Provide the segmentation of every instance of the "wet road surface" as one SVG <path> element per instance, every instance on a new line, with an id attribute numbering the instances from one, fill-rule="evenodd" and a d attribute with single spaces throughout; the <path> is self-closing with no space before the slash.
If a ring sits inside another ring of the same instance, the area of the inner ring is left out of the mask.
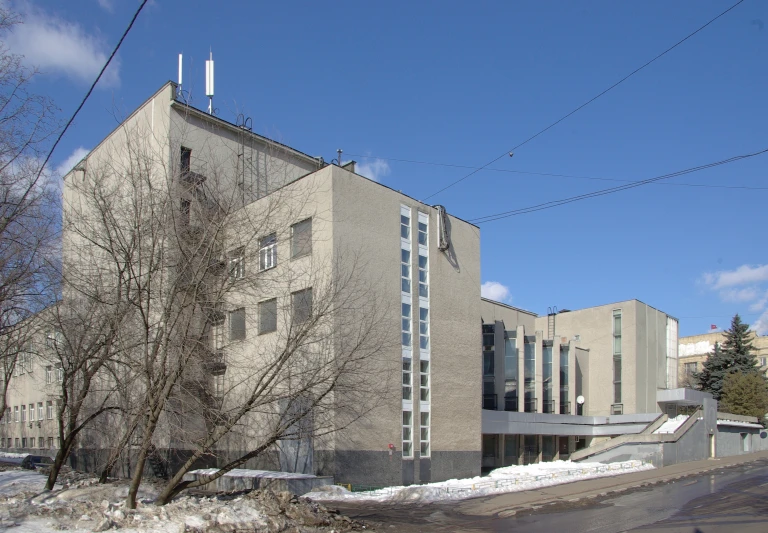
<path id="1" fill-rule="evenodd" d="M 615 533 L 627 531 L 678 533 L 711 532 L 744 533 L 758 532 L 768 533 L 768 460 L 762 459 L 672 481 L 624 491 L 620 494 L 575 501 L 562 501 L 519 512 L 513 516 L 470 516 L 459 512 L 460 505 L 443 503 L 423 505 L 339 505 L 340 509 L 347 515 L 369 522 L 380 531 L 407 532 L 505 532 L 524 531 L 528 533 Z"/>

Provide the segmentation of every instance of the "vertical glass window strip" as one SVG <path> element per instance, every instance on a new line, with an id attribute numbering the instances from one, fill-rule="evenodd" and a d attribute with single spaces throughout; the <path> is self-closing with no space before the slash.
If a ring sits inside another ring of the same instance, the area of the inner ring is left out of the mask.
<path id="1" fill-rule="evenodd" d="M 420 363 L 420 401 L 425 402 L 430 402 L 430 374 L 429 361 L 422 360 Z"/>
<path id="2" fill-rule="evenodd" d="M 410 251 L 401 248 L 401 292 L 410 294 L 411 290 L 411 276 Z"/>
<path id="3" fill-rule="evenodd" d="M 524 343 L 524 375 L 525 397 L 525 412 L 536 412 L 537 408 L 535 394 L 535 343 Z"/>
<path id="4" fill-rule="evenodd" d="M 402 362 L 402 400 L 412 401 L 412 364 L 411 359 L 404 358 Z"/>
<path id="5" fill-rule="evenodd" d="M 412 457 L 413 452 L 412 449 L 412 411 L 402 411 L 402 456 L 405 458 Z"/>
<path id="6" fill-rule="evenodd" d="M 259 239 L 259 270 L 262 271 L 275 267 L 277 264 L 277 238 L 275 233 Z"/>
<path id="7" fill-rule="evenodd" d="M 428 285 L 428 258 L 425 256 L 420 254 L 418 259 L 419 279 L 419 296 L 423 298 L 429 298 Z"/>
<path id="8" fill-rule="evenodd" d="M 515 338 L 505 338 L 505 345 L 504 369 L 505 385 L 505 411 L 518 411 L 518 352 Z"/>
<path id="9" fill-rule="evenodd" d="M 543 391 L 543 413 L 555 413 L 553 402 L 553 370 L 553 346 L 543 346 L 543 373 L 542 377 Z"/>
<path id="10" fill-rule="evenodd" d="M 410 217 L 405 215 L 401 213 L 400 222 L 400 234 L 402 239 L 410 240 Z"/>
<path id="11" fill-rule="evenodd" d="M 420 457 L 430 457 L 430 412 L 420 412 Z"/>
<path id="12" fill-rule="evenodd" d="M 613 361 L 613 373 L 614 395 L 614 404 L 622 404 L 621 364 L 622 362 L 621 339 L 622 315 L 620 310 L 613 310 L 613 344 L 614 348 Z"/>
<path id="13" fill-rule="evenodd" d="M 569 387 L 569 369 L 568 365 L 569 357 L 569 346 L 561 346 L 560 351 L 560 414 L 570 414 Z"/>
<path id="14" fill-rule="evenodd" d="M 419 345 L 421 350 L 428 351 L 430 347 L 429 330 L 429 308 L 419 308 Z"/>
<path id="15" fill-rule="evenodd" d="M 401 303 L 401 307 L 402 337 L 401 342 L 403 347 L 411 348 L 411 304 L 405 303 Z"/>
<path id="16" fill-rule="evenodd" d="M 418 224 L 418 244 L 420 245 L 427 246 L 428 240 L 428 232 L 427 223 L 419 221 Z"/>

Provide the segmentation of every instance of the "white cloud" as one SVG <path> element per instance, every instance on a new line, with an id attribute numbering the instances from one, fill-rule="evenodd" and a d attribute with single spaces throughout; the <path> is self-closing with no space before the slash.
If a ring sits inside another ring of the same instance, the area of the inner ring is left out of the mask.
<path id="1" fill-rule="evenodd" d="M 768 335 L 768 309 L 752 324 L 751 329 L 759 335 Z"/>
<path id="2" fill-rule="evenodd" d="M 702 278 L 704 283 L 713 289 L 719 289 L 761 282 L 768 281 L 768 264 L 755 266 L 743 265 L 734 270 L 728 271 L 720 271 L 713 273 L 705 273 Z"/>
<path id="3" fill-rule="evenodd" d="M 481 285 L 481 296 L 495 301 L 508 303 L 511 302 L 511 295 L 508 287 L 498 282 L 492 281 L 487 281 Z"/>
<path id="4" fill-rule="evenodd" d="M 114 1 L 112 0 L 98 0 L 99 5 L 104 9 L 107 11 L 112 12 L 114 11 Z"/>
<path id="5" fill-rule="evenodd" d="M 100 37 L 88 34 L 78 23 L 69 22 L 46 13 L 34 7 L 30 7 L 22 13 L 23 23 L 16 25 L 7 36 L 6 42 L 12 52 L 23 55 L 27 64 L 38 68 L 45 73 L 59 73 L 77 81 L 90 83 L 95 79 L 108 57 L 107 46 Z M 119 86 L 119 62 L 116 57 L 101 79 L 100 86 L 110 87 Z"/>
<path id="6" fill-rule="evenodd" d="M 768 291 L 766 291 L 762 298 L 754 303 L 750 306 L 749 311 L 755 313 L 759 312 L 766 308 L 766 305 L 768 305 Z"/>
<path id="7" fill-rule="evenodd" d="M 723 301 L 730 302 L 740 303 L 753 301 L 759 297 L 761 291 L 756 287 L 747 287 L 740 289 L 727 289 L 720 291 L 720 296 Z"/>
<path id="8" fill-rule="evenodd" d="M 368 163 L 357 163 L 356 168 L 356 173 L 366 177 L 376 182 L 380 182 L 381 178 L 389 174 L 391 169 L 386 161 L 379 159 L 375 159 Z"/>
<path id="9" fill-rule="evenodd" d="M 72 154 L 54 169 L 54 177 L 59 179 L 66 175 L 73 167 L 89 153 L 89 150 L 82 147 L 79 147 L 74 150 Z"/>

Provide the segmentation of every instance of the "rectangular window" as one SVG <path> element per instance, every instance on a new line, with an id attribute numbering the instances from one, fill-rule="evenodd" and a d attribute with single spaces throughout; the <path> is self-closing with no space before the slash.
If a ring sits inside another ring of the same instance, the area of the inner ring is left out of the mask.
<path id="1" fill-rule="evenodd" d="M 35 405 L 33 404 L 29 404 L 29 420 L 30 422 L 35 421 Z"/>
<path id="2" fill-rule="evenodd" d="M 12 408 L 8 407 L 6 408 L 5 421 L 8 424 L 12 422 L 12 418 L 11 409 Z"/>
<path id="3" fill-rule="evenodd" d="M 312 249 L 312 219 L 310 218 L 293 225 L 292 226 L 291 254 L 292 258 L 297 258 L 311 253 Z"/>
<path id="4" fill-rule="evenodd" d="M 19 408 L 18 406 L 14 406 L 14 422 L 19 422 Z"/>
<path id="5" fill-rule="evenodd" d="M 412 411 L 402 411 L 402 456 L 405 458 L 412 457 L 413 452 L 412 449 Z"/>
<path id="6" fill-rule="evenodd" d="M 242 340 L 246 338 L 245 308 L 240 308 L 229 312 L 229 340 L 232 341 Z"/>
<path id="7" fill-rule="evenodd" d="M 483 376 L 494 376 L 495 367 L 494 369 L 495 356 L 494 352 L 483 352 Z"/>
<path id="8" fill-rule="evenodd" d="M 418 244 L 425 246 L 428 244 L 428 228 L 426 223 L 419 221 L 418 224 Z"/>
<path id="9" fill-rule="evenodd" d="M 41 421 L 44 419 L 44 413 L 43 404 L 42 402 L 38 402 L 38 420 Z"/>
<path id="10" fill-rule="evenodd" d="M 622 359 L 621 342 L 622 315 L 620 310 L 613 310 L 613 348 L 614 352 L 613 359 L 614 402 L 614 404 L 622 404 L 622 380 L 621 363 Z"/>
<path id="11" fill-rule="evenodd" d="M 420 412 L 420 453 L 421 457 L 429 457 L 430 453 L 430 412 Z"/>
<path id="12" fill-rule="evenodd" d="M 537 412 L 537 400 L 535 396 L 535 364 L 536 360 L 535 353 L 535 344 L 526 342 L 524 345 L 524 371 L 525 403 L 524 408 L 525 412 Z"/>
<path id="13" fill-rule="evenodd" d="M 38 437 L 38 448 L 42 449 L 43 447 L 44 449 L 44 437 Z"/>
<path id="14" fill-rule="evenodd" d="M 259 334 L 262 334 L 276 331 L 277 327 L 277 299 L 272 299 L 263 302 L 259 302 L 258 306 L 259 316 Z"/>
<path id="15" fill-rule="evenodd" d="M 759 360 L 759 365 L 762 367 L 766 366 L 768 357 L 760 357 Z"/>
<path id="16" fill-rule="evenodd" d="M 46 383 L 48 384 L 53 383 L 53 367 L 51 366 L 47 366 L 46 369 Z"/>
<path id="17" fill-rule="evenodd" d="M 180 150 L 180 171 L 183 173 L 189 172 L 191 168 L 191 149 L 182 146 Z"/>
<path id="18" fill-rule="evenodd" d="M 560 346 L 560 368 L 559 372 L 560 376 L 560 414 L 570 414 L 569 389 L 569 346 Z"/>
<path id="19" fill-rule="evenodd" d="M 505 340 L 504 372 L 505 378 L 505 411 L 518 411 L 518 352 L 516 346 L 516 338 L 509 338 L 509 335 Z"/>
<path id="20" fill-rule="evenodd" d="M 63 382 L 64 380 L 64 371 L 62 366 L 59 362 L 59 364 L 56 364 L 56 378 L 58 382 Z"/>
<path id="21" fill-rule="evenodd" d="M 212 347 L 214 351 L 221 350 L 225 344 L 225 322 L 223 314 L 215 316 L 211 324 L 211 331 Z"/>
<path id="22" fill-rule="evenodd" d="M 20 440 L 19 438 L 15 438 L 15 447 L 18 448 L 20 447 Z"/>
<path id="23" fill-rule="evenodd" d="M 241 247 L 229 253 L 228 267 L 231 279 L 235 280 L 244 278 L 245 272 L 245 266 L 244 247 Z"/>
<path id="24" fill-rule="evenodd" d="M 430 386 L 429 361 L 422 360 L 420 363 L 420 400 L 423 402 L 430 402 Z"/>
<path id="25" fill-rule="evenodd" d="M 420 349 L 423 350 L 428 351 L 430 347 L 429 326 L 429 308 L 419 308 L 419 331 Z"/>
<path id="26" fill-rule="evenodd" d="M 46 403 L 47 417 L 48 421 L 53 419 L 53 406 L 52 401 L 47 401 Z"/>
<path id="27" fill-rule="evenodd" d="M 401 343 L 403 347 L 411 347 L 411 304 L 405 303 L 401 303 L 401 317 L 402 327 L 401 325 L 402 332 L 401 339 Z"/>
<path id="28" fill-rule="evenodd" d="M 542 355 L 543 359 L 542 364 L 542 375 L 543 409 L 543 413 L 554 413 L 555 409 L 553 401 L 553 346 L 543 346 Z"/>
<path id="29" fill-rule="evenodd" d="M 684 373 L 689 376 L 691 376 L 695 373 L 697 372 L 698 363 L 696 362 L 692 362 L 694 363 L 684 363 Z"/>
<path id="30" fill-rule="evenodd" d="M 22 437 L 21 440 L 21 444 L 22 448 L 27 448 L 27 439 L 26 437 Z"/>
<path id="31" fill-rule="evenodd" d="M 401 252 L 401 290 L 402 292 L 410 294 L 411 290 L 411 276 L 410 251 L 402 249 Z"/>
<path id="32" fill-rule="evenodd" d="M 410 359 L 404 358 L 402 362 L 402 399 L 410 401 L 412 400 L 412 364 Z"/>
<path id="33" fill-rule="evenodd" d="M 419 263 L 418 267 L 419 271 L 419 296 L 423 298 L 428 298 L 429 294 L 428 279 L 428 258 L 420 254 L 418 259 Z"/>
<path id="34" fill-rule="evenodd" d="M 48 443 L 48 447 L 49 449 L 53 449 L 53 437 L 48 437 L 47 441 Z"/>
<path id="35" fill-rule="evenodd" d="M 259 239 L 259 270 L 262 271 L 273 268 L 277 265 L 277 240 L 276 233 L 274 233 Z"/>
<path id="36" fill-rule="evenodd" d="M 410 217 L 405 215 L 401 214 L 401 218 L 400 222 L 401 228 L 400 227 L 401 238 L 408 240 L 410 239 Z"/>
<path id="37" fill-rule="evenodd" d="M 312 287 L 304 290 L 296 292 L 292 294 L 293 318 L 294 323 L 299 324 L 309 320 L 312 315 L 313 298 Z"/>
<path id="38" fill-rule="evenodd" d="M 21 407 L 21 422 L 24 423 L 26 422 L 26 407 L 27 406 L 23 405 Z"/>

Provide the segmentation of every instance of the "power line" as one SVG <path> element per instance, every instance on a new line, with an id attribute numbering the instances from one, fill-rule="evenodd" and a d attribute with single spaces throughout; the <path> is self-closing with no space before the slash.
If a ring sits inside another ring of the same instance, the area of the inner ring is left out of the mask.
<path id="1" fill-rule="evenodd" d="M 350 157 L 372 158 L 387 161 L 393 161 L 414 164 L 428 165 L 455 168 L 484 170 L 490 172 L 512 173 L 515 174 L 565 178 L 613 182 L 634 183 L 633 180 L 564 174 L 493 168 L 480 169 L 479 167 L 475 167 L 464 165 L 423 161 L 381 157 L 358 154 L 346 154 Z M 680 183 L 665 183 L 661 182 L 656 185 L 679 186 L 725 189 L 764 190 L 768 190 L 768 187 L 755 187 L 739 185 L 723 185 Z"/>
<path id="2" fill-rule="evenodd" d="M 744 0 L 739 0 L 730 7 L 691 33 L 644 64 L 631 72 L 595 96 L 525 140 L 484 165 L 474 170 L 463 177 L 453 182 L 434 193 L 426 197 L 425 200 L 437 195 L 470 177 L 478 172 L 503 158 L 549 130 L 587 106 L 621 84 L 625 81 L 674 49 L 744 2 Z"/>
<path id="3" fill-rule="evenodd" d="M 73 114 L 68 121 L 63 129 L 57 137 L 52 147 L 48 153 L 37 175 L 36 180 L 37 181 L 45 168 L 60 141 L 90 96 L 119 49 L 124 40 L 127 36 L 140 13 L 149 0 L 143 0 L 135 13 L 126 29 L 93 83 Z"/>
<path id="4" fill-rule="evenodd" d="M 642 180 L 615 187 L 600 190 L 575 196 L 547 202 L 531 206 L 508 211 L 471 219 L 468 221 L 478 224 L 492 221 L 551 208 L 578 201 L 614 193 L 641 186 L 682 175 L 688 174 L 715 167 L 754 157 L 768 152 L 768 147 L 756 152 L 735 156 L 722 160 Z"/>

